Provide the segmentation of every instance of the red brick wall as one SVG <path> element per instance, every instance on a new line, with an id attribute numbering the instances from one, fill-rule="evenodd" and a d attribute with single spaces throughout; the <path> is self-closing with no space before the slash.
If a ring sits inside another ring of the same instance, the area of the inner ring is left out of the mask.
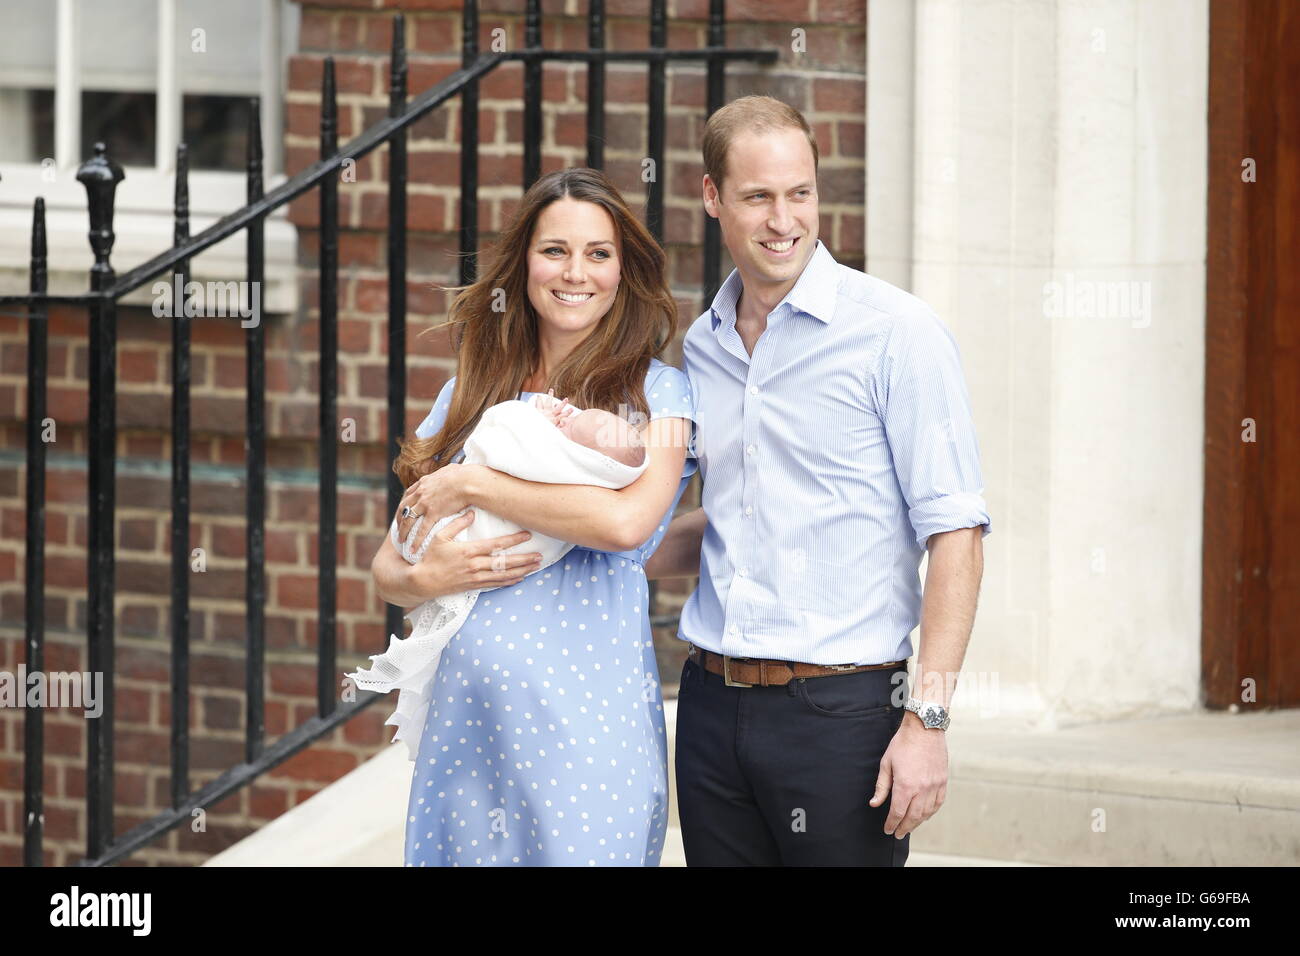
<path id="1" fill-rule="evenodd" d="M 146 309 L 122 309 L 119 315 L 116 564 L 116 791 L 119 834 L 168 807 L 170 708 L 170 337 Z M 191 573 L 191 783 L 196 789 L 243 759 L 244 714 L 245 430 L 244 334 L 236 319 L 193 319 L 191 548 L 203 548 L 207 570 Z M 266 733 L 272 741 L 314 716 L 317 561 L 315 362 L 308 360 L 316 325 L 299 327 L 283 316 L 263 316 L 266 325 L 268 468 L 266 540 Z M 57 424 L 56 441 L 48 446 L 45 554 L 46 671 L 85 670 L 87 517 L 86 513 L 87 323 L 83 314 L 55 308 L 49 320 L 49 414 Z M 381 703 L 208 811 L 205 833 L 181 827 L 134 856 L 131 863 L 194 864 L 233 843 L 355 767 L 392 735 Z M 356 417 L 362 441 L 340 445 L 337 623 L 339 663 L 351 666 L 384 645 L 383 605 L 374 594 L 368 570 L 385 508 L 382 484 L 386 466 L 375 412 L 343 397 L 339 415 Z M 13 675 L 23 660 L 25 506 L 24 501 L 25 321 L 0 315 L 0 363 L 4 457 L 0 464 L 0 668 Z M 69 864 L 85 853 L 86 720 L 73 710 L 46 709 L 46 863 Z M 23 711 L 0 708 L 0 866 L 21 862 Z"/>
<path id="2" fill-rule="evenodd" d="M 765 92 L 799 108 L 813 125 L 820 151 L 821 236 L 840 262 L 862 269 L 864 260 L 865 98 L 865 0 L 730 0 L 727 5 L 727 46 L 779 50 L 778 64 L 762 67 L 741 61 L 728 66 L 727 98 Z M 460 68 L 461 0 L 415 2 L 330 1 L 303 3 L 299 53 L 290 63 L 286 151 L 289 171 L 299 171 L 319 158 L 319 91 L 324 55 L 335 57 L 341 138 L 349 138 L 386 116 L 392 11 L 406 12 L 410 92 L 415 95 Z M 459 101 L 453 101 L 413 127 L 409 142 L 409 194 L 408 307 L 413 321 L 444 315 L 447 299 L 431 285 L 456 282 L 457 220 L 459 188 Z M 667 69 L 664 238 L 683 331 L 703 309 L 701 275 L 703 226 L 700 143 L 706 111 L 705 65 L 677 63 Z M 381 342 L 386 320 L 385 235 L 387 191 L 387 153 L 380 149 L 358 163 L 355 182 L 340 183 L 340 221 L 350 227 L 341 246 L 340 304 L 376 328 L 372 338 Z M 479 225 L 485 246 L 515 209 L 522 190 L 522 65 L 514 63 L 499 67 L 480 84 Z M 645 208 L 641 163 L 648 149 L 646 68 L 614 62 L 606 67 L 606 171 L 636 210 Z M 586 68 L 581 63 L 544 65 L 542 171 L 586 164 Z M 455 366 L 441 335 L 410 341 L 408 391 L 425 412 Z M 607 1 L 606 46 L 611 49 L 644 49 L 648 44 L 648 0 Z M 543 45 L 552 49 L 586 49 L 586 2 L 543 3 Z M 499 28 L 510 50 L 524 47 L 523 0 L 480 1 L 480 48 L 486 51 Z M 706 45 L 709 0 L 669 0 L 669 47 L 695 49 Z M 311 194 L 292 208 L 305 250 L 317 248 L 318 200 Z M 674 684 L 682 662 L 678 641 L 667 631 L 657 634 L 662 674 Z M 675 612 L 690 590 L 683 582 L 661 585 L 659 613 Z M 383 402 L 382 368 L 362 383 L 361 401 Z M 685 495 L 682 509 L 696 506 L 698 480 Z M 679 344 L 666 359 L 680 365 Z M 794 30 L 800 30 L 801 52 L 794 52 Z M 723 249 L 723 277 L 732 266 Z"/>
<path id="3" fill-rule="evenodd" d="M 167 807 L 169 718 L 170 334 L 145 308 L 119 310 L 117 512 L 117 828 L 120 833 Z M 208 571 L 191 574 L 192 692 L 192 784 L 199 786 L 242 759 L 244 600 L 244 333 L 234 319 L 194 319 L 191 546 L 205 549 Z M 267 556 L 267 735 L 271 740 L 314 716 L 316 619 L 317 194 L 296 201 L 290 215 L 300 229 L 300 308 L 297 314 L 266 316 L 268 465 Z M 383 484 L 389 468 L 382 439 L 386 411 L 386 150 L 380 149 L 358 163 L 356 182 L 340 182 L 339 415 L 357 420 L 357 442 L 339 444 L 338 647 L 342 670 L 384 647 L 383 609 L 367 569 L 388 518 Z M 800 108 L 814 126 L 820 146 L 821 234 L 839 261 L 862 268 L 865 0 L 730 0 L 727 43 L 781 50 L 776 66 L 730 65 L 727 95 L 768 92 Z M 286 166 L 294 174 L 316 159 L 322 57 L 336 57 L 342 143 L 385 116 L 392 10 L 406 11 L 412 96 L 453 71 L 459 63 L 460 0 L 316 0 L 302 4 L 300 53 L 291 58 L 286 109 Z M 49 454 L 46 554 L 46 670 L 85 668 L 87 319 L 76 311 L 55 309 L 50 318 L 49 412 L 60 429 Z M 410 136 L 407 428 L 414 428 L 455 366 L 444 336 L 415 336 L 444 313 L 447 299 L 431 286 L 456 280 L 459 114 L 454 101 L 415 125 Z M 182 826 L 133 856 L 132 864 L 200 863 L 355 767 L 392 737 L 381 725 L 391 706 L 385 701 L 209 811 L 205 834 Z M 0 669 L 13 673 L 23 658 L 25 322 L 0 315 Z M 700 141 L 705 93 L 703 66 L 674 64 L 668 68 L 665 239 L 684 329 L 700 312 Z M 516 64 L 496 70 L 481 86 L 479 216 L 485 244 L 517 205 L 522 166 L 521 68 Z M 67 710 L 46 710 L 46 863 L 74 862 L 85 850 L 85 720 Z M 645 68 L 612 63 L 607 70 L 607 171 L 636 209 L 645 201 L 639 166 L 646 149 Z M 585 164 L 585 70 L 578 64 L 545 67 L 543 170 Z M 21 862 L 22 711 L 0 710 L 0 866 Z M 607 36 L 611 49 L 643 48 L 648 37 L 645 0 L 610 0 Z M 585 48 L 585 3 L 546 2 L 544 44 L 552 48 Z M 704 45 L 708 0 L 670 1 L 670 47 Z M 500 26 L 515 49 L 523 44 L 522 0 L 480 2 L 482 48 Z M 680 661 L 676 640 L 666 631 L 657 635 L 664 679 L 675 683 Z M 661 587 L 660 612 L 675 611 L 689 589 Z M 794 29 L 805 30 L 806 53 L 791 50 Z M 698 501 L 693 484 L 682 507 Z M 677 344 L 667 360 L 681 364 Z"/>

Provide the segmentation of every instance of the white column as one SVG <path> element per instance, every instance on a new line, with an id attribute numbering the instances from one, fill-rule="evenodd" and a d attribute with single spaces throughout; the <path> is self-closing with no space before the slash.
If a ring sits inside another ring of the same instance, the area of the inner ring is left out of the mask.
<path id="1" fill-rule="evenodd" d="M 287 5 L 278 0 L 263 0 L 260 19 L 262 25 L 261 46 L 262 71 L 260 89 L 260 109 L 264 162 L 264 180 L 268 183 L 281 172 L 283 161 L 283 99 L 287 86 L 285 82 L 290 52 L 283 51 L 283 17 L 288 15 Z"/>
<path id="2" fill-rule="evenodd" d="M 1208 17 L 1204 0 L 919 2 L 910 23 L 901 0 L 873 0 L 869 5 L 867 271 L 907 286 L 937 310 L 958 340 L 974 407 L 993 533 L 985 540 L 985 571 L 977 621 L 959 694 L 997 680 L 997 699 L 970 694 L 967 707 L 989 706 L 1045 726 L 1197 707 L 1199 693 Z M 899 144 L 911 140 L 910 164 L 899 161 Z M 910 194 L 910 223 L 896 196 Z"/>
<path id="3" fill-rule="evenodd" d="M 158 41 L 156 113 L 157 117 L 156 168 L 161 173 L 172 171 L 175 165 L 176 149 L 181 137 L 181 113 L 182 99 L 177 68 L 176 0 L 157 0 Z"/>
<path id="4" fill-rule="evenodd" d="M 866 170 L 866 250 L 871 273 L 903 288 L 911 288 L 913 205 L 912 179 L 913 155 L 915 0 L 871 0 L 868 4 L 867 56 L 868 70 L 866 120 L 868 160 Z"/>
<path id="5" fill-rule="evenodd" d="M 85 157 L 81 156 L 80 132 L 81 110 L 80 31 L 77 0 L 58 0 L 55 99 L 55 159 L 58 170 L 74 170 Z M 86 144 L 87 150 L 93 144 Z"/>

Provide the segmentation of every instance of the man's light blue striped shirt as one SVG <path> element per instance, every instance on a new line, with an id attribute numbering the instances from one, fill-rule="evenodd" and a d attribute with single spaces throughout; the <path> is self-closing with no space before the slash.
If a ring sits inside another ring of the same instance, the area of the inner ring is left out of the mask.
<path id="1" fill-rule="evenodd" d="M 826 664 L 869 664 L 908 658 L 913 651 L 909 634 L 919 624 L 922 594 L 919 565 L 931 534 L 982 525 L 984 536 L 990 531 L 971 409 L 956 343 L 946 326 L 923 301 L 888 283 L 836 262 L 821 241 L 791 290 L 771 313 L 750 357 L 735 327 L 742 280 L 735 269 L 684 338 L 684 364 L 697 405 L 694 447 L 703 479 L 702 503 L 708 522 L 703 541 L 700 580 L 681 613 L 679 637 L 718 653 Z"/>

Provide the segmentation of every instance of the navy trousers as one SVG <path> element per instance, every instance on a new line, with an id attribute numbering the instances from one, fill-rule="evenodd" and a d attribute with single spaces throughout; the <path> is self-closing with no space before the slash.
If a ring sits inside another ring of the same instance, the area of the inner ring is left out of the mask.
<path id="1" fill-rule="evenodd" d="M 728 687 L 722 678 L 688 659 L 681 674 L 677 710 L 675 769 L 679 813 L 687 866 L 905 866 L 911 834 L 899 839 L 883 831 L 891 800 L 875 808 L 868 804 L 875 787 L 881 758 L 906 713 L 890 699 L 897 684 L 906 681 L 907 667 L 792 680 L 785 686 Z"/>

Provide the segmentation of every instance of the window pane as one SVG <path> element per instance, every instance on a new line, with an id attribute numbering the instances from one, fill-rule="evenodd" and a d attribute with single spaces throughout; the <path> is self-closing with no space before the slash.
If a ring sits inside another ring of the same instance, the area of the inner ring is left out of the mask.
<path id="1" fill-rule="evenodd" d="M 81 2 L 77 4 L 79 25 L 81 84 L 84 89 L 125 91 L 156 90 L 158 54 L 158 13 L 157 0 L 113 0 L 113 2 Z M 83 152 L 90 147 L 83 141 Z"/>
<path id="2" fill-rule="evenodd" d="M 81 136 L 82 152 L 89 156 L 94 144 L 101 141 L 105 143 L 109 158 L 121 165 L 154 166 L 156 134 L 156 95 L 152 92 L 144 93 L 105 91 L 83 91 L 81 105 Z"/>
<path id="3" fill-rule="evenodd" d="M 53 156 L 53 113 L 56 48 L 56 3 L 35 3 L 30 0 L 0 0 L 0 162 L 36 163 Z"/>
<path id="4" fill-rule="evenodd" d="M 242 171 L 246 168 L 247 132 L 250 116 L 250 100 L 245 96 L 199 95 L 186 94 L 183 101 L 183 139 L 188 147 L 190 167 L 194 169 L 206 169 Z"/>
<path id="5" fill-rule="evenodd" d="M 54 156 L 54 93 L 52 89 L 0 89 L 0 143 L 0 162 L 37 163 Z"/>
<path id="6" fill-rule="evenodd" d="M 89 158 L 95 142 L 105 142 L 110 159 L 121 165 L 154 167 L 156 159 L 156 92 L 158 51 L 157 28 L 157 0 L 115 0 L 111 3 L 77 3 L 81 81 L 80 156 Z"/>
<path id="7" fill-rule="evenodd" d="M 263 3 L 259 0 L 177 0 L 176 43 L 179 79 L 182 91 L 189 93 L 257 95 L 260 91 L 262 68 L 261 49 L 263 32 L 268 28 L 262 19 Z"/>
<path id="8" fill-rule="evenodd" d="M 57 5 L 52 2 L 33 2 L 29 0 L 0 0 L 0 76 L 0 84 L 7 87 L 32 88 L 52 87 L 55 81 L 56 23 Z"/>

